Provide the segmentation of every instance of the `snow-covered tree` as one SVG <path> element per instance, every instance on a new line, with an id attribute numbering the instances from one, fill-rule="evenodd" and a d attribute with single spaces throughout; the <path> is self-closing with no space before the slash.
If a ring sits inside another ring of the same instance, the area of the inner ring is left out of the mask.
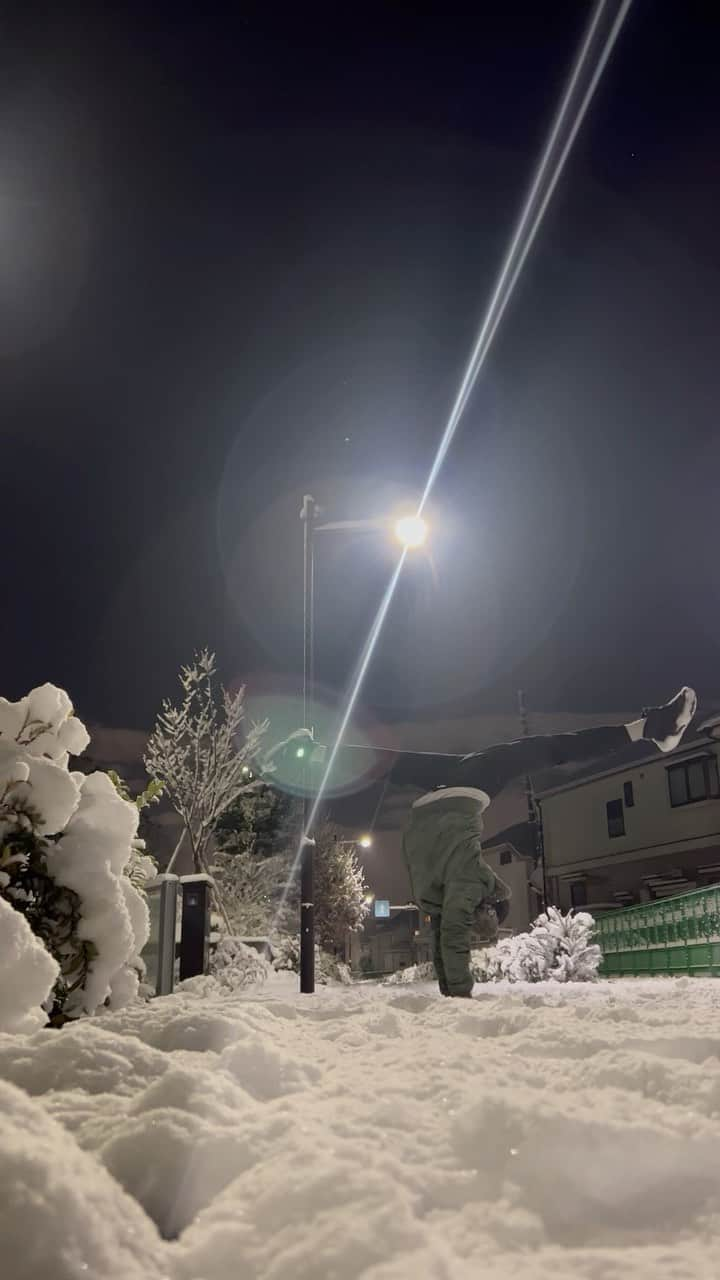
<path id="1" fill-rule="evenodd" d="M 214 829 L 218 847 L 230 850 L 247 851 L 260 859 L 287 854 L 291 848 L 294 854 L 300 837 L 302 818 L 302 801 L 297 797 L 283 792 L 269 785 L 260 785 L 256 790 L 244 791 L 233 805 L 220 817 Z"/>
<path id="2" fill-rule="evenodd" d="M 505 980 L 511 982 L 568 981 L 592 981 L 597 977 L 601 956 L 600 948 L 592 941 L 595 923 L 591 915 L 583 912 L 563 914 L 558 908 L 550 907 L 533 924 L 529 932 L 504 939 L 495 946 L 472 953 L 472 971 L 476 981 L 484 982 Z"/>
<path id="3" fill-rule="evenodd" d="M 146 748 L 144 763 L 150 776 L 163 784 L 165 793 L 181 819 L 192 853 L 195 872 L 206 872 L 208 851 L 219 819 L 238 799 L 241 794 L 253 788 L 253 764 L 268 724 L 252 725 L 242 741 L 244 714 L 244 687 L 233 694 L 217 684 L 215 655 L 204 649 L 190 665 L 182 668 L 179 677 L 183 695 L 178 706 L 166 699 Z"/>
<path id="4" fill-rule="evenodd" d="M 244 792 L 217 824 L 215 833 L 217 846 L 211 856 L 210 870 L 224 908 L 229 933 L 240 937 L 282 931 L 289 927 L 296 911 L 296 888 L 293 875 L 293 864 L 300 836 L 302 808 L 296 797 L 286 795 L 267 785 L 260 785 L 256 791 Z"/>
<path id="5" fill-rule="evenodd" d="M 128 877 L 138 825 L 138 810 L 119 795 L 107 774 L 97 773 L 87 776 L 69 771 L 69 755 L 82 753 L 90 740 L 84 727 L 74 715 L 68 694 L 48 683 L 14 704 L 0 698 L 0 895 L 22 916 L 59 967 L 50 1010 L 55 1019 L 95 1012 L 107 1002 L 116 1007 L 133 997 L 138 987 L 139 956 L 150 931 L 146 901 Z M 0 983 L 7 981 L 7 973 L 0 973 Z"/>
<path id="6" fill-rule="evenodd" d="M 272 928 L 283 894 L 284 887 L 291 872 L 292 858 L 288 855 L 262 858 L 249 851 L 227 848 L 214 851 L 209 870 L 224 908 L 228 930 L 231 935 L 242 937 L 265 935 Z"/>
<path id="7" fill-rule="evenodd" d="M 316 935 L 321 948 L 332 954 L 343 949 L 346 933 L 359 930 L 369 912 L 367 899 L 368 891 L 363 869 L 357 858 L 354 845 L 341 840 L 339 831 L 332 823 L 325 821 L 318 824 L 314 832 L 314 910 Z"/>

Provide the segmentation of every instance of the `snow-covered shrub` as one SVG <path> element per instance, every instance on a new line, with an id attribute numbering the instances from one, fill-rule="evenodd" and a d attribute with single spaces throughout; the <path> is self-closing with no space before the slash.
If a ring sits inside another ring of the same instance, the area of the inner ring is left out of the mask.
<path id="1" fill-rule="evenodd" d="M 315 945 L 315 980 L 322 985 L 336 984 L 349 985 L 353 980 L 348 965 L 321 949 Z M 296 935 L 285 935 L 273 944 L 274 954 L 273 967 L 276 971 L 289 971 L 299 973 L 300 967 L 300 938 Z"/>
<path id="2" fill-rule="evenodd" d="M 68 771 L 69 754 L 81 754 L 90 740 L 84 727 L 74 715 L 68 694 L 48 683 L 14 704 L 0 698 L 0 895 L 23 918 L 60 968 L 51 1000 L 46 1002 L 54 1019 L 95 1012 L 108 1001 L 115 1008 L 133 998 L 138 988 L 139 956 L 149 934 L 149 917 L 145 900 L 128 878 L 137 833 L 138 809 L 118 794 L 110 778 L 101 772 L 88 776 Z M 8 974 L 0 969 L 0 985 L 8 981 Z"/>
<path id="3" fill-rule="evenodd" d="M 219 941 L 212 954 L 210 972 L 220 987 L 230 990 L 237 990 L 264 982 L 271 970 L 269 962 L 258 952 L 234 937 L 224 936 Z"/>
<path id="4" fill-rule="evenodd" d="M 499 981 L 520 982 L 557 981 L 592 981 L 597 977 L 601 956 L 600 948 L 591 941 L 595 925 L 592 915 L 570 911 L 565 916 L 558 908 L 550 907 L 533 924 L 529 932 L 504 939 L 495 946 L 472 953 L 471 966 L 474 979 L 479 982 Z"/>
<path id="5" fill-rule="evenodd" d="M 145 840 L 136 835 L 132 842 L 131 855 L 125 872 L 136 889 L 144 893 L 147 883 L 157 875 L 158 867 L 154 858 L 148 853 Z M 114 770 L 109 770 L 107 774 L 121 798 L 133 804 L 141 816 L 145 809 L 159 802 L 164 790 L 163 784 L 155 779 L 151 780 L 147 787 L 136 797 L 132 796 L 126 784 Z"/>
<path id="6" fill-rule="evenodd" d="M 412 965 L 397 971 L 384 979 L 384 985 L 404 985 L 419 982 L 432 982 L 437 978 L 432 960 L 420 964 Z"/>
<path id="7" fill-rule="evenodd" d="M 41 1007 L 50 995 L 59 973 L 58 965 L 32 931 L 26 919 L 0 896 L 0 1032 L 30 1034 L 48 1021 Z"/>

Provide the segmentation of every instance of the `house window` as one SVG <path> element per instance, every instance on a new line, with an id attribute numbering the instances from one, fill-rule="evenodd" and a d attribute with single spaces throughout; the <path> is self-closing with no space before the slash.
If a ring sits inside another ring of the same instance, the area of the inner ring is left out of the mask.
<path id="1" fill-rule="evenodd" d="M 585 907 L 587 904 L 587 886 L 585 881 L 576 881 L 570 883 L 570 895 L 571 907 L 576 908 Z"/>
<path id="2" fill-rule="evenodd" d="M 508 850 L 504 850 L 500 852 L 500 857 L 499 859 L 500 865 L 510 865 L 512 862 L 512 853 Z"/>
<path id="3" fill-rule="evenodd" d="M 626 835 L 625 827 L 623 803 L 622 799 L 616 799 L 611 801 L 607 802 L 606 807 L 608 834 L 610 838 L 617 838 Z"/>
<path id="4" fill-rule="evenodd" d="M 671 767 L 667 771 L 671 807 L 679 807 L 720 795 L 717 758 L 713 756 L 699 758 Z"/>
<path id="5" fill-rule="evenodd" d="M 623 786 L 623 797 L 625 806 L 629 808 L 634 807 L 634 793 L 632 781 L 626 781 Z"/>

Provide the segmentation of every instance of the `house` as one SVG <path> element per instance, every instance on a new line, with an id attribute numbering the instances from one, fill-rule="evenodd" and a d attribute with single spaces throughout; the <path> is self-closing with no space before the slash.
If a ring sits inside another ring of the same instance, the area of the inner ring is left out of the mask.
<path id="1" fill-rule="evenodd" d="M 498 837 L 498 842 L 483 846 L 483 857 L 495 874 L 509 886 L 512 894 L 509 913 L 503 924 L 503 932 L 520 933 L 526 931 L 542 909 L 542 884 L 536 886 L 533 881 L 533 858 L 520 852 L 515 843 Z M 526 832 L 528 827 L 524 824 Z"/>
<path id="2" fill-rule="evenodd" d="M 391 915 L 387 918 L 370 917 L 361 932 L 351 936 L 352 950 L 348 958 L 353 971 L 375 976 L 392 973 L 410 966 L 430 960 L 432 954 L 429 921 L 413 904 L 400 907 L 391 907 Z"/>
<path id="3" fill-rule="evenodd" d="M 670 755 L 649 754 L 646 744 L 638 743 L 623 754 L 612 768 L 587 772 L 560 786 L 542 792 L 537 797 L 542 816 L 548 900 L 565 910 L 571 907 L 607 910 L 661 898 L 720 881 L 720 716 L 703 723 L 692 738 Z"/>

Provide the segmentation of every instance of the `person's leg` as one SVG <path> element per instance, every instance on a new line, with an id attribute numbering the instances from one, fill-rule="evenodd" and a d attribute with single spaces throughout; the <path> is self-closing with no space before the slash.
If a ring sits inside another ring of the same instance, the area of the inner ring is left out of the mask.
<path id="1" fill-rule="evenodd" d="M 667 705 L 647 710 L 641 718 L 626 725 L 602 726 L 569 733 L 528 737 L 491 747 L 483 751 L 466 756 L 460 761 L 453 785 L 462 785 L 482 790 L 492 799 L 512 780 L 562 765 L 587 763 L 618 752 L 631 743 L 643 739 L 654 744 L 663 752 L 671 751 L 677 746 L 695 713 L 697 703 L 696 694 L 685 686 Z"/>
<path id="2" fill-rule="evenodd" d="M 441 912 L 431 914 L 432 938 L 432 956 L 440 991 L 443 996 L 448 996 L 449 992 L 442 954 L 441 936 L 442 920 Z"/>
<path id="3" fill-rule="evenodd" d="M 338 754 L 338 764 L 343 778 L 363 779 L 365 785 L 372 778 L 385 778 L 388 783 L 431 791 L 441 787 L 467 786 L 484 791 L 491 799 L 513 779 L 568 763 L 582 764 L 619 751 L 630 742 L 644 738 L 666 753 L 677 746 L 696 710 L 697 700 L 693 691 L 685 686 L 667 705 L 649 709 L 640 719 L 627 725 L 604 726 L 571 733 L 525 738 L 491 747 L 483 751 L 464 756 L 441 753 L 403 751 L 369 746 L 343 745 Z M 305 751 L 310 750 L 314 772 L 325 769 L 328 747 L 315 743 L 309 730 L 299 730 L 270 750 L 259 768 L 274 775 L 275 786 L 303 775 Z"/>
<path id="4" fill-rule="evenodd" d="M 624 725 L 598 727 L 571 733 L 528 737 L 496 745 L 463 758 L 458 767 L 456 784 L 481 789 L 492 799 L 509 783 L 517 778 L 538 773 L 563 764 L 582 764 L 616 752 L 629 745 L 630 739 Z"/>

